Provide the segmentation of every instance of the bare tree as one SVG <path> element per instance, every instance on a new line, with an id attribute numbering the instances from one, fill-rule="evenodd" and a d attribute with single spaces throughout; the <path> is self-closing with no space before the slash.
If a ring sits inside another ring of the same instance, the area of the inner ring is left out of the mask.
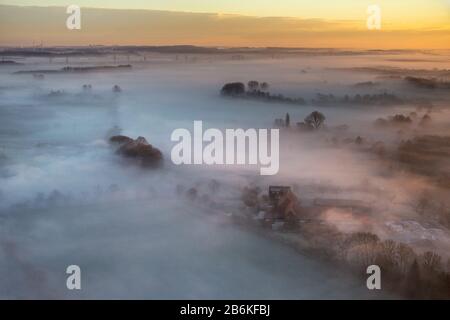
<path id="1" fill-rule="evenodd" d="M 397 244 L 396 253 L 396 257 L 397 265 L 398 269 L 401 274 L 407 274 L 407 273 L 415 259 L 416 259 L 416 255 L 412 249 L 412 248 L 405 244 L 399 243 L 401 244 Z"/>
<path id="2" fill-rule="evenodd" d="M 431 251 L 426 251 L 421 257 L 421 261 L 425 269 L 436 271 L 434 270 L 439 270 L 441 266 L 441 257 L 437 254 L 436 253 Z"/>
<path id="3" fill-rule="evenodd" d="M 346 246 L 349 247 L 356 245 L 365 244 L 377 244 L 379 241 L 379 237 L 375 234 L 368 232 L 357 232 L 349 235 L 346 240 Z"/>
<path id="4" fill-rule="evenodd" d="M 317 111 L 314 111 L 310 114 L 304 119 L 305 123 L 309 124 L 311 126 L 316 129 L 320 128 L 323 124 L 325 120 L 325 116 L 321 113 Z"/>
<path id="5" fill-rule="evenodd" d="M 414 298 L 416 299 L 420 297 L 422 291 L 421 278 L 420 270 L 419 265 L 416 259 L 415 259 L 411 265 L 407 273 L 406 274 L 404 284 L 405 285 L 404 290 L 408 298 Z"/>
<path id="6" fill-rule="evenodd" d="M 360 267 L 366 267 L 372 264 L 377 263 L 377 259 L 379 254 L 379 246 L 375 243 L 364 243 L 351 247 L 347 252 L 347 259 L 353 264 Z"/>
<path id="7" fill-rule="evenodd" d="M 396 243 L 392 240 L 385 240 L 385 241 L 379 243 L 379 256 L 377 257 L 377 261 L 380 266 L 384 269 L 392 272 L 396 265 L 395 253 L 396 249 Z"/>

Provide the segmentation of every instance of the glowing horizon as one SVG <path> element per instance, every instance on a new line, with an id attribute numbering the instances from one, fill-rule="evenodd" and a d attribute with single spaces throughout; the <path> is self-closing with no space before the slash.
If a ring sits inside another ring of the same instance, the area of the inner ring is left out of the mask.
<path id="1" fill-rule="evenodd" d="M 0 45 L 27 45 L 39 41 L 52 45 L 124 44 L 151 45 L 187 44 L 209 46 L 252 46 L 321 47 L 400 49 L 450 49 L 450 31 L 449 16 L 450 0 L 377 1 L 382 11 L 382 28 L 378 31 L 370 31 L 366 29 L 367 6 L 374 2 L 363 0 L 345 0 L 338 3 L 328 0 L 315 3 L 308 1 L 280 0 L 275 7 L 269 0 L 251 1 L 243 3 L 235 1 L 217 1 L 213 3 L 205 1 L 150 1 L 132 0 L 122 3 L 117 0 L 107 1 L 100 0 L 94 1 L 81 0 L 76 2 L 81 7 L 83 16 L 83 29 L 77 32 L 66 31 L 62 22 L 67 18 L 63 9 L 74 1 L 54 0 L 35 1 L 29 0 L 0 0 L 0 29 L 9 30 L 0 34 Z M 31 11 L 39 13 L 40 17 L 32 16 Z"/>
<path id="2" fill-rule="evenodd" d="M 129 0 L 125 2 L 120 0 L 79 0 L 75 1 L 61 0 L 0 0 L 0 4 L 30 6 L 66 6 L 75 4 L 81 7 L 92 8 L 157 10 L 199 13 L 234 14 L 258 17 L 288 17 L 309 19 L 313 18 L 331 20 L 365 20 L 367 6 L 371 4 L 377 4 L 382 8 L 384 19 L 389 24 L 401 26 L 419 26 L 449 24 L 450 12 L 450 0 L 379 0 L 375 1 L 367 0 L 342 0 L 338 2 L 331 0 L 323 0 L 319 2 L 315 2 L 304 0 L 278 0 L 275 6 L 271 0 L 248 1 L 244 2 L 235 0 L 217 0 L 213 2 L 198 0 L 153 0 L 149 1 L 143 0 Z"/>

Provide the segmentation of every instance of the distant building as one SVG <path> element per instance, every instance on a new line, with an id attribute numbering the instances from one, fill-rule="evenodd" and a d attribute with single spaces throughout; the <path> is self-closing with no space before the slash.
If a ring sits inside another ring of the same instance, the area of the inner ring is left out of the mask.
<path id="1" fill-rule="evenodd" d="M 287 193 L 287 192 L 291 191 L 291 188 L 288 186 L 269 186 L 269 198 L 271 202 L 278 202 L 282 195 Z"/>
<path id="2" fill-rule="evenodd" d="M 277 219 L 281 219 L 285 221 L 295 221 L 299 212 L 299 201 L 289 186 L 269 186 L 269 199 L 272 204 L 273 208 L 272 212 L 273 218 Z"/>

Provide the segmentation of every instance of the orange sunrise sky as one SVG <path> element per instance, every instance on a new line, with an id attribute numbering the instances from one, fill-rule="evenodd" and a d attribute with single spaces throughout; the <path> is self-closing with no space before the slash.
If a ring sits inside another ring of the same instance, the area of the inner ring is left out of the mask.
<path id="1" fill-rule="evenodd" d="M 184 44 L 208 46 L 241 46 L 322 47 L 388 49 L 448 49 L 450 45 L 450 0 L 417 0 L 379 1 L 375 2 L 362 0 L 321 1 L 282 0 L 276 1 L 236 1 L 232 0 L 204 1 L 142 1 L 138 0 L 120 1 L 72 1 L 56 0 L 50 1 L 0 0 L 0 46 L 28 46 L 39 43 L 46 45 L 165 45 Z M 75 4 L 81 7 L 81 30 L 66 29 L 66 6 Z M 381 9 L 381 30 L 368 30 L 366 26 L 367 6 L 377 3 Z"/>

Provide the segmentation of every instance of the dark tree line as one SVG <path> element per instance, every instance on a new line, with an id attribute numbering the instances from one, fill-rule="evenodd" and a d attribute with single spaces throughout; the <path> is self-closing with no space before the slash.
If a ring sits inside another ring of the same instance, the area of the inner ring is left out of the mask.
<path id="1" fill-rule="evenodd" d="M 324 126 L 325 117 L 321 112 L 317 111 L 314 111 L 304 118 L 304 122 L 298 122 L 297 124 L 297 128 L 307 130 L 315 130 L 319 129 Z M 280 127 L 290 127 L 290 117 L 289 113 L 286 113 L 285 119 L 279 118 L 280 119 L 275 119 L 275 126 Z"/>

